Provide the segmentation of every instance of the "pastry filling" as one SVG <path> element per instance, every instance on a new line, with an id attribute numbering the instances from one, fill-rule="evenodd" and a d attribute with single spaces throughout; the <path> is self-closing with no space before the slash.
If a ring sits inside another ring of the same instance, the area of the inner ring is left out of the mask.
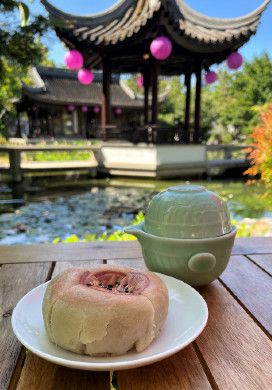
<path id="1" fill-rule="evenodd" d="M 86 270 L 82 275 L 79 282 L 89 288 L 93 288 L 114 293 L 130 294 L 139 295 L 149 284 L 149 280 L 146 275 L 139 272 L 130 272 L 127 274 L 111 271 L 105 271 L 94 274 Z"/>

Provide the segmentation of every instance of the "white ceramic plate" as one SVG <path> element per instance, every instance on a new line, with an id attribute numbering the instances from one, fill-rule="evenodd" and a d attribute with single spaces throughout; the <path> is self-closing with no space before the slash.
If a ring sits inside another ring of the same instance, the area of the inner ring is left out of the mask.
<path id="1" fill-rule="evenodd" d="M 73 368 L 88 370 L 118 370 L 138 367 L 156 362 L 165 358 L 173 354 L 182 349 L 199 336 L 206 324 L 208 316 L 208 311 L 206 303 L 199 293 L 187 284 L 166 275 L 158 274 L 168 287 L 169 295 L 169 313 L 165 324 L 159 336 L 145 351 L 140 353 L 130 352 L 124 355 L 115 357 L 91 357 L 83 355 L 79 355 L 65 350 L 51 343 L 47 338 L 43 322 L 42 311 L 42 304 L 43 298 L 48 282 L 33 289 L 20 300 L 13 311 L 12 320 L 12 326 L 15 334 L 19 340 L 24 346 L 35 354 L 45 359 L 54 363 Z"/>

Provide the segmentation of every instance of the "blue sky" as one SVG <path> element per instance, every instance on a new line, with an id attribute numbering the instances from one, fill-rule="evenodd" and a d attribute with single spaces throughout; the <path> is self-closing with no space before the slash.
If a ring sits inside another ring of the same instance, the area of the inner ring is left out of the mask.
<path id="1" fill-rule="evenodd" d="M 221 1 L 217 0 L 187 0 L 187 3 L 195 9 L 210 16 L 223 17 L 236 17 L 250 12 L 263 3 L 262 0 L 225 0 Z M 272 2 L 263 15 L 257 34 L 241 49 L 241 53 L 248 59 L 265 51 L 267 51 L 272 58 Z M 100 12 L 110 7 L 118 1 L 111 0 L 69 0 L 50 0 L 53 4 L 66 11 L 77 14 L 87 14 Z M 57 65 L 62 65 L 65 50 L 59 39 L 50 34 L 45 43 L 50 47 L 50 57 L 55 61 Z M 39 0 L 35 0 L 33 4 L 30 7 L 34 13 L 40 12 L 44 13 L 44 9 Z"/>

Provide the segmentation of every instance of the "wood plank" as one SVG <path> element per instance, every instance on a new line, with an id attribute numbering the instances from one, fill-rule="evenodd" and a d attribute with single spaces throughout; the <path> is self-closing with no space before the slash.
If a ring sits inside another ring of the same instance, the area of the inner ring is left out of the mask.
<path id="1" fill-rule="evenodd" d="M 271 303 L 272 297 L 272 277 L 263 271 L 244 256 L 232 256 L 229 264 L 225 272 L 221 276 L 220 278 L 231 291 L 242 303 L 248 310 L 262 325 L 272 336 L 272 307 Z"/>
<path id="2" fill-rule="evenodd" d="M 110 376 L 109 372 L 97 372 L 77 370 L 64 367 L 48 362 L 36 356 L 28 351 L 26 360 L 16 390 L 47 390 L 51 389 L 62 390 L 85 390 L 110 390 Z"/>
<path id="3" fill-rule="evenodd" d="M 272 377 L 272 342 L 232 296 L 228 292 L 218 280 L 206 287 L 201 289 L 201 293 L 208 303 L 209 313 L 208 324 L 203 332 L 195 342 L 220 390 L 237 389 L 242 390 L 271 389 Z"/>
<path id="4" fill-rule="evenodd" d="M 261 255 L 248 255 L 248 257 L 262 268 L 271 275 L 272 275 L 272 254 L 263 254 Z"/>
<path id="5" fill-rule="evenodd" d="M 37 389 L 35 388 L 44 389 L 66 389 L 69 384 L 69 389 L 75 389 L 80 388 L 85 389 L 108 389 L 110 381 L 109 373 L 105 373 L 105 375 L 96 375 L 89 373 L 88 376 L 85 372 L 80 376 L 81 371 L 72 370 L 67 368 L 57 366 L 35 356 L 31 353 L 27 353 L 24 366 L 22 370 L 20 380 L 17 388 L 22 389 Z M 93 261 L 79 262 L 60 262 L 56 263 L 52 276 L 53 277 L 69 268 L 76 267 L 91 267 L 102 264 L 102 260 L 91 260 Z M 92 382 L 94 387 L 87 387 L 89 382 Z M 65 377 L 62 383 L 61 380 L 63 374 Z M 43 382 L 40 386 L 40 380 L 41 376 Z"/>
<path id="6" fill-rule="evenodd" d="M 224 159 L 212 160 L 208 160 L 207 164 L 210 170 L 217 167 L 220 168 L 232 168 L 232 167 L 236 168 L 241 167 L 245 167 L 249 166 L 249 164 L 248 160 L 245 159 L 247 158 L 239 158 L 235 159 Z"/>
<path id="7" fill-rule="evenodd" d="M 21 164 L 21 168 L 23 171 L 42 170 L 57 170 L 76 169 L 80 169 L 93 168 L 97 167 L 98 164 L 96 160 L 92 159 L 85 161 L 52 161 L 32 162 L 34 161 L 28 162 L 24 162 Z"/>
<path id="8" fill-rule="evenodd" d="M 155 364 L 135 369 L 122 371 L 118 372 L 118 390 L 144 390 L 148 389 L 157 390 L 165 389 L 169 390 L 192 389 L 198 389 L 200 390 L 211 389 L 208 379 L 194 350 L 192 345 L 169 358 Z M 132 267 L 135 268 L 146 268 L 142 257 L 138 258 L 132 259 L 110 260 L 106 262 L 112 264 Z"/>
<path id="9" fill-rule="evenodd" d="M 15 146 L 5 145 L 1 145 L 0 148 L 0 152 L 19 151 L 23 152 L 52 151 L 92 151 L 101 150 L 101 146 L 95 145 L 85 145 L 79 146 L 81 145 L 42 145 L 44 146 L 34 145 L 19 146 L 13 145 Z"/>
<path id="10" fill-rule="evenodd" d="M 12 374 L 11 379 L 9 383 L 8 390 L 12 390 L 16 389 L 17 385 L 19 381 L 20 375 L 21 377 L 22 368 L 24 364 L 26 356 L 26 348 L 24 347 L 22 347 L 20 351 L 20 353 L 16 363 L 16 366 Z"/>
<path id="11" fill-rule="evenodd" d="M 212 388 L 209 382 L 202 366 L 191 344 L 186 348 L 173 356 L 159 362 L 151 365 L 129 370 L 119 371 L 117 375 L 118 385 L 118 390 L 147 390 L 145 389 L 160 390 L 164 389 L 171 390 L 204 390 Z"/>
<path id="12" fill-rule="evenodd" d="M 94 267 L 103 264 L 103 261 L 101 260 L 91 260 L 93 261 L 67 262 L 60 262 L 56 263 L 52 276 L 53 277 L 54 277 L 61 272 L 65 271 L 67 269 L 75 267 L 83 267 L 87 268 L 90 267 Z"/>
<path id="13" fill-rule="evenodd" d="M 252 237 L 248 238 L 236 238 L 232 252 L 233 255 L 237 255 L 258 254 L 268 254 L 272 253 L 272 241 L 270 237 Z"/>
<path id="14" fill-rule="evenodd" d="M 125 259 L 121 259 L 111 260 L 113 259 L 107 260 L 107 264 L 114 265 L 126 266 L 128 267 L 142 269 L 147 269 L 147 268 L 142 257 L 137 257 L 139 258 Z"/>
<path id="15" fill-rule="evenodd" d="M 47 263 L 48 264 L 25 264 L 3 265 L 0 269 L 0 342 L 0 389 L 6 389 L 9 382 L 17 360 L 21 347 L 21 345 L 13 333 L 11 326 L 11 317 L 12 311 L 20 298 L 30 290 L 46 280 L 51 264 Z"/>
<path id="16" fill-rule="evenodd" d="M 223 144 L 215 144 L 213 145 L 206 145 L 207 151 L 214 151 L 227 150 L 232 151 L 241 150 L 245 149 L 250 148 L 253 146 L 251 145 L 241 145 Z"/>
<path id="17" fill-rule="evenodd" d="M 74 243 L 26 245 L 15 245 L 11 246 L 5 245 L 0 246 L 0 263 L 4 264 L 7 263 L 24 263 L 37 262 L 84 261 L 94 260 L 132 258 L 140 257 L 142 256 L 140 245 L 137 241 L 100 242 Z"/>
<path id="18" fill-rule="evenodd" d="M 129 241 L 101 242 L 58 244 L 18 245 L 11 246 L 5 245 L 0 246 L 0 263 L 16 263 L 39 262 L 76 261 L 84 261 L 102 259 L 124 259 L 141 257 L 142 255 L 140 244 L 136 241 L 133 240 Z M 235 255 L 242 254 L 267 254 L 272 253 L 272 240 L 268 237 L 262 238 L 258 236 L 253 238 L 236 238 L 232 253 Z"/>

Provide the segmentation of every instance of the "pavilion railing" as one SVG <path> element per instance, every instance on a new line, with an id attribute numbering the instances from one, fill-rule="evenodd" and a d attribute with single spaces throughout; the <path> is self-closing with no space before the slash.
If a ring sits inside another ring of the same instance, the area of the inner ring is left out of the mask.
<path id="1" fill-rule="evenodd" d="M 250 159 L 249 156 L 250 152 L 254 146 L 252 145 L 248 145 L 242 144 L 238 145 L 228 144 L 207 144 L 206 147 L 207 155 L 207 159 L 210 160 L 238 160 L 238 159 L 247 161 Z"/>
<path id="2" fill-rule="evenodd" d="M 95 136 L 97 138 L 103 138 L 104 134 L 104 140 L 119 140 L 126 141 L 134 143 L 141 143 L 139 142 L 158 144 L 164 144 L 162 143 L 170 144 L 178 142 L 183 138 L 182 130 L 175 128 L 164 128 L 152 125 L 148 126 L 138 127 L 123 127 L 109 126 L 105 129 L 97 129 Z"/>

